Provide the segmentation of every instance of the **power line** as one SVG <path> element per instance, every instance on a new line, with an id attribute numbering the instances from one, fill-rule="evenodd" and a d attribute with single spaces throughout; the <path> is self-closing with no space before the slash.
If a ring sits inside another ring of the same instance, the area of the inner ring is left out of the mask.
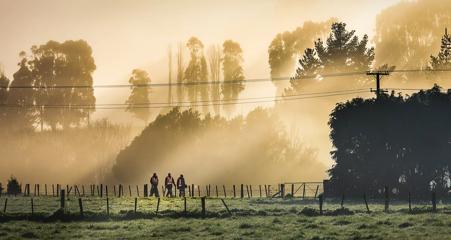
<path id="1" fill-rule="evenodd" d="M 53 108 L 74 109 L 85 109 L 89 110 L 108 109 L 126 109 L 131 108 L 135 109 L 148 108 L 165 108 L 182 107 L 180 108 L 193 107 L 211 106 L 220 105 L 230 105 L 253 104 L 258 103 L 277 102 L 290 101 L 306 99 L 311 99 L 328 97 L 335 96 L 340 96 L 363 93 L 368 93 L 370 89 L 356 89 L 354 90 L 348 90 L 318 93 L 309 95 L 305 94 L 292 95 L 286 96 L 274 96 L 273 99 L 264 99 L 269 97 L 252 98 L 248 98 L 248 100 L 257 99 L 254 101 L 242 101 L 246 99 L 236 99 L 235 98 L 236 102 L 223 102 L 203 103 L 199 101 L 200 104 L 168 104 L 157 106 L 147 105 L 133 106 L 129 107 L 125 104 L 117 105 L 107 105 L 85 106 L 63 105 L 48 105 L 44 108 L 55 109 Z M 14 105 L 16 106 L 8 105 L 0 105 L 1 107 L 12 108 L 36 108 L 41 106 L 36 106 L 28 105 L 24 106 Z"/>
<path id="2" fill-rule="evenodd" d="M 313 79 L 324 78 L 339 77 L 361 75 L 365 75 L 368 71 L 356 71 L 354 72 L 322 74 L 301 76 L 296 78 L 287 76 L 283 77 L 261 78 L 257 78 L 238 80 L 227 80 L 218 82 L 216 81 L 203 81 L 187 83 L 160 83 L 140 84 L 136 85 L 130 84 L 118 84 L 96 85 L 65 85 L 43 86 L 0 86 L 0 88 L 19 89 L 81 89 L 85 88 L 89 89 L 94 88 L 128 88 L 139 87 L 137 88 L 146 87 L 146 88 L 153 87 L 167 87 L 171 86 L 176 87 L 186 87 L 200 85 L 212 85 L 233 84 L 252 83 L 263 82 L 267 82 L 288 81 L 286 80 L 294 81 L 306 79 Z M 387 72 L 394 73 L 424 72 L 450 72 L 451 69 L 394 69 Z"/>

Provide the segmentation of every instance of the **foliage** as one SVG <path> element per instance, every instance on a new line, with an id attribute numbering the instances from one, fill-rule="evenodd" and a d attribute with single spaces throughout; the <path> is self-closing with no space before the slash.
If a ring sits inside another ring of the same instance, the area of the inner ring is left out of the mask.
<path id="1" fill-rule="evenodd" d="M 5 106 L 1 106 L 4 105 L 8 104 L 7 103 L 9 80 L 4 74 L 1 70 L 0 73 L 0 129 L 2 124 L 3 126 L 3 122 L 2 122 L 6 116 L 6 114 L 7 110 Z"/>
<path id="2" fill-rule="evenodd" d="M 204 47 L 203 43 L 196 37 L 191 37 L 188 41 L 186 45 L 190 52 L 190 60 L 188 65 L 185 71 L 184 76 L 186 83 L 191 84 L 200 82 L 204 82 L 208 80 L 208 73 L 207 62 L 204 55 L 203 51 Z M 209 94 L 209 89 L 208 85 L 204 84 L 202 85 L 197 84 L 193 85 L 187 86 L 188 97 L 191 102 L 195 104 L 199 101 L 208 101 L 209 99 L 208 92 Z M 204 106 L 204 112 L 208 112 L 208 106 Z"/>
<path id="3" fill-rule="evenodd" d="M 304 55 L 299 60 L 299 67 L 297 68 L 295 77 L 290 81 L 292 90 L 298 91 L 301 89 L 304 83 L 301 77 L 331 73 L 352 72 L 368 70 L 374 59 L 374 48 L 368 48 L 368 36 L 365 34 L 361 40 L 356 36 L 354 30 L 348 31 L 345 23 L 332 23 L 331 32 L 325 43 L 320 38 L 313 44 L 315 45 L 314 49 L 308 48 L 304 51 Z"/>
<path id="4" fill-rule="evenodd" d="M 127 106 L 126 111 L 132 112 L 137 118 L 142 120 L 147 123 L 150 113 L 150 109 L 146 107 L 150 100 L 149 101 L 150 88 L 146 86 L 151 82 L 150 78 L 147 72 L 143 70 L 138 69 L 134 69 L 128 83 L 132 84 L 131 88 L 131 92 L 129 97 L 126 102 Z"/>
<path id="5" fill-rule="evenodd" d="M 429 58 L 432 53 L 439 50 L 440 38 L 445 28 L 451 26 L 451 20 L 448 15 L 451 10 L 451 2 L 440 0 L 418 0 L 416 1 L 402 1 L 382 11 L 376 18 L 376 34 L 374 39 L 376 54 L 376 64 L 380 65 L 384 63 L 397 66 L 398 69 L 425 68 L 428 64 Z"/>
<path id="6" fill-rule="evenodd" d="M 220 80 L 221 66 L 222 58 L 221 47 L 218 45 L 212 45 L 208 50 L 208 58 L 211 76 L 213 82 L 215 82 L 211 87 L 211 99 L 214 104 L 213 107 L 214 112 L 218 115 L 220 115 L 220 106 L 218 103 L 221 98 L 221 91 L 219 82 Z"/>
<path id="7" fill-rule="evenodd" d="M 315 160 L 315 151 L 298 143 L 293 143 L 289 138 L 283 127 L 274 114 L 267 110 L 257 109 L 249 113 L 245 118 L 239 117 L 229 120 L 218 117 L 213 118 L 208 115 L 201 119 L 199 112 L 191 110 L 181 111 L 177 107 L 167 114 L 158 116 L 155 121 L 151 123 L 132 141 L 130 145 L 118 154 L 113 170 L 114 175 L 119 182 L 140 182 L 146 180 L 151 173 L 165 171 L 185 173 L 191 179 L 208 179 L 212 182 L 227 182 L 240 181 L 254 182 L 259 179 L 273 180 L 299 178 L 298 170 L 302 169 L 306 174 L 302 176 L 307 178 L 313 170 L 317 172 L 325 167 Z M 190 174 L 198 165 L 202 165 L 202 172 L 196 170 L 196 175 Z M 253 174 L 249 175 L 250 170 Z"/>
<path id="8" fill-rule="evenodd" d="M 15 74 L 11 86 L 34 87 L 32 88 L 21 88 L 11 89 L 8 98 L 8 104 L 21 107 L 12 111 L 12 120 L 23 118 L 21 126 L 28 128 L 32 128 L 34 123 L 38 121 L 43 125 L 45 122 L 52 130 L 58 127 L 65 128 L 78 125 L 85 121 L 89 118 L 89 114 L 95 110 L 95 98 L 92 86 L 93 83 L 92 74 L 96 68 L 92 54 L 92 50 L 86 41 L 81 40 L 75 41 L 70 41 L 72 40 L 61 43 L 54 41 L 50 41 L 43 45 L 31 47 L 31 55 L 27 57 L 25 52 L 21 52 L 21 60 L 19 64 L 20 68 Z M 50 105 L 82 105 L 86 108 L 53 108 L 48 106 Z M 84 86 L 82 87 L 66 87 L 67 86 Z M 61 86 L 65 86 L 65 88 L 57 88 Z"/>
<path id="9" fill-rule="evenodd" d="M 451 118 L 451 93 L 443 93 L 437 85 L 429 90 L 416 93 L 409 97 L 390 95 L 383 95 L 378 99 L 367 99 L 357 98 L 337 105 L 331 114 L 329 124 L 331 128 L 330 137 L 335 149 L 331 153 L 336 164 L 329 171 L 332 184 L 337 191 L 352 195 L 360 196 L 364 192 L 374 195 L 380 193 L 384 186 L 388 186 L 393 190 L 403 196 L 410 192 L 416 196 L 429 197 L 428 192 L 433 188 L 440 194 L 446 194 L 450 186 L 450 163 L 449 159 L 451 131 L 449 125 Z"/>
<path id="10" fill-rule="evenodd" d="M 437 56 L 431 56 L 430 67 L 430 68 L 434 70 L 451 69 L 451 37 L 448 33 L 446 29 L 441 41 L 441 47 L 439 52 Z"/>
<path id="11" fill-rule="evenodd" d="M 299 55 L 306 49 L 312 46 L 313 41 L 324 36 L 329 32 L 329 28 L 332 23 L 336 21 L 336 19 L 330 19 L 326 21 L 317 23 L 309 21 L 305 22 L 302 27 L 298 27 L 293 31 L 289 32 L 289 31 L 277 34 L 268 48 L 269 59 L 269 63 L 271 70 L 271 77 L 284 77 L 292 73 L 296 62 L 295 58 Z"/>
<path id="12" fill-rule="evenodd" d="M 230 81 L 234 84 L 229 83 L 227 84 L 222 84 L 221 88 L 224 101 L 228 101 L 238 98 L 240 92 L 244 90 L 244 75 L 242 65 L 243 59 L 242 54 L 242 50 L 239 43 L 235 42 L 231 40 L 228 40 L 223 43 L 223 67 L 224 81 Z M 233 105 L 226 105 L 230 107 Z"/>
<path id="13" fill-rule="evenodd" d="M 21 186 L 19 182 L 16 177 L 13 176 L 12 175 L 8 181 L 7 186 L 7 194 L 14 195 L 20 194 L 21 192 Z"/>

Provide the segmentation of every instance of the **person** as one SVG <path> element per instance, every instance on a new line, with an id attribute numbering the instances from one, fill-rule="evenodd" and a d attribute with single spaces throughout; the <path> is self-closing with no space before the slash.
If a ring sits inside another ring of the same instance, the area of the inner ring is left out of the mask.
<path id="1" fill-rule="evenodd" d="M 173 197 L 172 189 L 173 185 L 175 185 L 174 179 L 172 177 L 170 173 L 168 173 L 168 175 L 165 179 L 166 196 L 167 197 Z"/>
<path id="2" fill-rule="evenodd" d="M 179 197 L 185 197 L 185 190 L 186 186 L 185 181 L 183 174 L 181 174 L 179 178 L 177 180 L 177 187 L 179 190 Z"/>
<path id="3" fill-rule="evenodd" d="M 158 185 L 159 179 L 158 181 L 158 176 L 154 173 L 150 180 L 151 185 L 150 196 L 156 195 L 155 196 L 155 197 L 159 197 Z"/>

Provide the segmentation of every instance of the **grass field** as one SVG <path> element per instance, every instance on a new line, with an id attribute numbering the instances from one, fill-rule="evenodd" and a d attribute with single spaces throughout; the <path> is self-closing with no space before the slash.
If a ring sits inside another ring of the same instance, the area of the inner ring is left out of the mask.
<path id="1" fill-rule="evenodd" d="M 134 198 L 109 198 L 110 214 L 106 215 L 106 198 L 83 198 L 84 218 L 79 215 L 78 198 L 69 198 L 66 204 L 66 212 L 55 211 L 59 208 L 59 198 L 41 197 L 34 198 L 34 215 L 31 214 L 31 199 L 27 197 L 8 198 L 7 212 L 0 214 L 0 239 L 15 239 L 19 238 L 42 239 L 161 239 L 191 239 L 195 238 L 206 239 L 451 239 L 451 205 L 439 202 L 437 212 L 432 212 L 427 202 L 413 204 L 413 212 L 409 213 L 407 204 L 403 202 L 391 202 L 389 213 L 383 213 L 383 204 L 371 202 L 369 206 L 371 213 L 367 214 L 364 202 L 345 202 L 345 209 L 341 209 L 339 203 L 329 201 L 325 202 L 323 215 L 319 215 L 318 201 L 296 199 L 225 199 L 232 214 L 231 216 L 219 199 L 206 199 L 206 216 L 201 215 L 201 202 L 199 198 L 187 198 L 187 214 L 183 213 L 184 204 L 181 198 L 161 199 L 158 215 L 156 211 L 157 199 L 139 199 L 137 213 L 134 212 Z M 0 203 L 3 211 L 4 198 L 1 198 Z"/>

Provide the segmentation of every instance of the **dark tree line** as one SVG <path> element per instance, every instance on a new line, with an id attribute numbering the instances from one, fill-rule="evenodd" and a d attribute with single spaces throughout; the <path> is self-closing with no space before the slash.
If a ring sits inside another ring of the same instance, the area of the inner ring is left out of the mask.
<path id="1" fill-rule="evenodd" d="M 335 149 L 331 153 L 336 164 L 329 170 L 330 180 L 330 188 L 335 194 L 360 197 L 364 193 L 378 195 L 386 185 L 394 192 L 406 197 L 409 191 L 417 197 L 429 197 L 430 190 L 435 190 L 439 194 L 445 194 L 450 190 L 451 140 L 451 92 L 443 92 L 436 84 L 432 89 L 419 92 L 407 97 L 385 94 L 376 99 L 367 99 L 357 98 L 337 105 L 331 114 L 329 124 L 331 128 L 330 137 Z"/>

